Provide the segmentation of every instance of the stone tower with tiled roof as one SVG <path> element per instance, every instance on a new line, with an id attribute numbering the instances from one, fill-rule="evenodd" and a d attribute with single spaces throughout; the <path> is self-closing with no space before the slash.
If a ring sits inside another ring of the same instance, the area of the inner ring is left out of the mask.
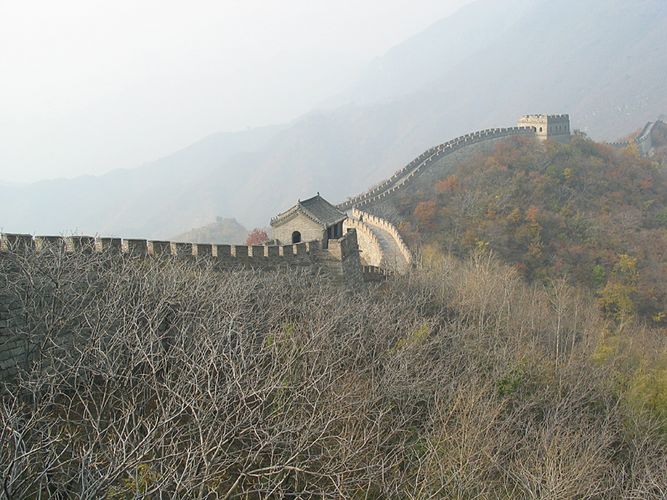
<path id="1" fill-rule="evenodd" d="M 297 204 L 288 210 L 278 215 L 271 220 L 271 226 L 273 230 L 273 238 L 282 244 L 297 243 L 304 241 L 321 241 L 325 244 L 330 239 L 337 239 L 343 236 L 343 221 L 347 218 L 346 214 L 324 199 L 319 194 L 304 201 L 299 200 Z"/>

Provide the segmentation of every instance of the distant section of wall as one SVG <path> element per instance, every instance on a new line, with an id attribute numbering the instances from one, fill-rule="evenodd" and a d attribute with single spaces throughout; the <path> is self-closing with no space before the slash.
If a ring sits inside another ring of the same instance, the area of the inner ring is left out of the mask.
<path id="1" fill-rule="evenodd" d="M 345 201 L 337 206 L 340 210 L 348 210 L 354 207 L 360 208 L 368 204 L 373 203 L 402 189 L 411 183 L 413 179 L 438 160 L 463 148 L 490 140 L 515 136 L 535 136 L 535 130 L 530 127 L 511 127 L 490 129 L 465 135 L 434 147 L 428 150 L 391 176 L 390 178 L 375 186 L 366 192 Z"/>
<path id="2" fill-rule="evenodd" d="M 647 123 L 638 136 L 632 141 L 612 142 L 607 144 L 610 146 L 621 149 L 629 146 L 633 144 L 637 146 L 640 154 L 644 157 L 650 157 L 653 153 L 654 147 L 652 138 L 653 136 L 653 128 L 660 123 L 664 123 L 660 120 Z"/>

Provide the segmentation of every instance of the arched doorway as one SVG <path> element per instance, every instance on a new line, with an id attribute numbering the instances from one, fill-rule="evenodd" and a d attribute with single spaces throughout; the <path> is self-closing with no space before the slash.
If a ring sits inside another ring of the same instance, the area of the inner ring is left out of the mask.
<path id="1" fill-rule="evenodd" d="M 293 244 L 300 243 L 301 241 L 301 233 L 298 231 L 294 231 L 292 234 L 292 242 Z"/>

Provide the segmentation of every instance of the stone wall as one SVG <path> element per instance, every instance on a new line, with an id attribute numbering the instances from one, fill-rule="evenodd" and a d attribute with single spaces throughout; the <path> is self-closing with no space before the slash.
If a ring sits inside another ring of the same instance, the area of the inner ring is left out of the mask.
<path id="1" fill-rule="evenodd" d="M 364 212 L 370 213 L 397 225 L 401 220 L 399 199 L 404 196 L 415 196 L 419 191 L 429 189 L 436 182 L 446 177 L 457 167 L 463 163 L 469 162 L 478 156 L 492 152 L 499 142 L 506 140 L 502 137 L 478 142 L 459 149 L 452 153 L 441 157 L 430 163 L 427 168 L 422 169 L 408 184 L 388 195 L 378 197 L 364 204 L 362 208 Z"/>
<path id="2" fill-rule="evenodd" d="M 2 234 L 0 238 L 0 253 L 14 253 L 28 251 L 43 252 L 49 248 L 62 249 L 66 251 L 113 252 L 135 257 L 150 257 L 169 256 L 181 259 L 190 259 L 205 258 L 214 259 L 214 263 L 220 267 L 234 267 L 238 265 L 255 268 L 264 268 L 282 265 L 312 265 L 313 259 L 322 249 L 319 241 L 304 242 L 297 244 L 267 246 L 263 245 L 250 246 L 242 245 L 209 244 L 187 243 L 138 239 L 104 238 L 95 238 L 83 236 L 70 237 L 50 236 L 35 236 L 20 234 Z"/>
<path id="3" fill-rule="evenodd" d="M 3 291 L 0 292 L 0 381 L 13 377 L 17 374 L 19 366 L 25 366 L 28 361 L 28 354 L 30 347 L 26 335 L 22 333 L 25 326 L 25 315 L 20 298 L 9 294 L 3 286 Z"/>
<path id="4" fill-rule="evenodd" d="M 411 266 L 414 260 L 413 256 L 411 251 L 403 239 L 395 225 L 388 221 L 378 216 L 354 208 L 352 211 L 352 215 L 357 219 L 362 219 L 364 224 L 373 227 L 377 227 L 386 232 L 392 237 L 408 265 Z"/>
<path id="5" fill-rule="evenodd" d="M 659 119 L 658 121 L 647 123 L 638 136 L 632 141 L 614 142 L 606 143 L 610 146 L 621 149 L 629 146 L 634 143 L 638 148 L 640 154 L 644 157 L 652 156 L 654 147 L 652 137 L 654 127 L 659 123 L 663 123 Z"/>
<path id="6" fill-rule="evenodd" d="M 569 115 L 565 114 L 557 115 L 550 115 L 542 114 L 540 115 L 526 115 L 520 118 L 518 123 L 519 127 L 529 127 L 533 128 L 538 139 L 543 140 L 554 140 L 560 142 L 568 142 L 571 136 Z"/>
<path id="7" fill-rule="evenodd" d="M 407 165 L 395 173 L 391 177 L 362 194 L 351 198 L 336 206 L 341 210 L 346 211 L 354 207 L 360 208 L 364 206 L 378 201 L 399 191 L 407 186 L 419 175 L 437 161 L 461 149 L 476 144 L 491 140 L 515 136 L 535 136 L 534 128 L 526 127 L 511 127 L 509 128 L 495 128 L 467 134 L 429 149 L 413 160 Z"/>
<path id="8" fill-rule="evenodd" d="M 367 223 L 357 219 L 349 218 L 344 223 L 345 230 L 353 228 L 356 230 L 359 247 L 361 255 L 360 255 L 363 265 L 370 266 L 379 267 L 383 260 L 383 251 L 379 240 L 371 228 Z"/>
<path id="9" fill-rule="evenodd" d="M 363 281 L 362 268 L 360 260 L 356 229 L 350 229 L 339 239 L 329 240 L 328 245 L 328 256 L 329 261 L 334 263 L 334 274 L 338 274 L 347 285 L 352 286 L 356 286 Z"/>
<path id="10" fill-rule="evenodd" d="M 301 232 L 301 241 L 321 241 L 327 238 L 326 231 L 319 224 L 307 217 L 302 213 L 298 213 L 294 218 L 272 229 L 272 237 L 284 244 L 292 242 L 292 232 L 297 231 Z"/>
<path id="11" fill-rule="evenodd" d="M 113 267 L 116 258 L 144 260 L 149 259 L 161 259 L 165 263 L 182 261 L 203 262 L 213 265 L 213 270 L 222 271 L 242 267 L 269 271 L 286 267 L 308 267 L 325 271 L 334 279 L 350 286 L 357 286 L 364 281 L 355 229 L 350 229 L 341 239 L 329 240 L 329 249 L 323 249 L 320 240 L 290 245 L 267 246 L 261 245 L 253 246 L 181 243 L 135 239 L 37 236 L 10 234 L 0 234 L 0 382 L 14 377 L 20 369 L 35 361 L 43 338 L 28 326 L 30 315 L 26 307 L 26 297 L 11 295 L 8 283 L 19 274 L 21 263 L 24 258 L 35 256 L 48 270 L 53 258 L 72 258 L 67 263 L 76 261 L 74 254 L 81 253 L 102 258 Z M 78 276 L 93 280 L 86 268 Z M 60 342 L 72 342 L 61 335 Z M 78 285 L 72 282 L 72 289 L 75 293 Z M 39 299 L 51 300 L 52 296 Z"/>

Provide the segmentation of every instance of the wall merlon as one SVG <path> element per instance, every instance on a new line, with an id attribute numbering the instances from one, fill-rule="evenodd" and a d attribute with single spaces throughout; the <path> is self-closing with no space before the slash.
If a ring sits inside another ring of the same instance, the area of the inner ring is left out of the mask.
<path id="1" fill-rule="evenodd" d="M 97 251 L 96 245 L 96 241 L 94 237 L 88 236 L 69 236 L 65 238 L 65 244 L 67 252 L 80 252 L 91 253 Z"/>
<path id="2" fill-rule="evenodd" d="M 307 253 L 314 255 L 318 254 L 320 252 L 321 248 L 321 242 L 317 241 L 309 241 L 311 242 L 306 242 L 306 249 Z"/>
<path id="3" fill-rule="evenodd" d="M 233 257 L 240 258 L 247 258 L 249 255 L 248 247 L 243 245 L 232 245 L 231 248 L 231 253 Z"/>
<path id="4" fill-rule="evenodd" d="M 192 243 L 192 252 L 194 256 L 201 258 L 209 258 L 213 256 L 213 245 L 208 244 Z"/>
<path id="5" fill-rule="evenodd" d="M 172 255 L 171 243 L 167 241 L 159 241 L 151 240 L 147 242 L 148 246 L 148 254 L 152 256 L 157 256 Z"/>
<path id="6" fill-rule="evenodd" d="M 219 258 L 225 258 L 230 257 L 232 256 L 231 251 L 231 245 L 225 244 L 220 244 L 216 245 L 216 256 Z"/>
<path id="7" fill-rule="evenodd" d="M 96 240 L 97 245 L 97 250 L 103 252 L 111 252 L 120 253 L 122 250 L 122 242 L 121 238 L 103 237 Z"/>
<path id="8" fill-rule="evenodd" d="M 123 251 L 132 256 L 141 257 L 148 255 L 148 241 L 144 239 L 123 239 Z"/>
<path id="9" fill-rule="evenodd" d="M 307 244 L 302 242 L 294 245 L 294 254 L 298 256 L 302 256 L 306 254 L 307 253 L 307 249 L 306 245 Z"/>
<path id="10" fill-rule="evenodd" d="M 265 246 L 263 245 L 254 245 L 248 248 L 250 248 L 250 256 L 255 258 L 260 257 L 262 258 L 265 257 Z"/>
<path id="11" fill-rule="evenodd" d="M 181 258 L 188 258 L 194 256 L 193 249 L 193 243 L 177 242 L 171 242 L 171 247 L 172 255 Z"/>
<path id="12" fill-rule="evenodd" d="M 288 258 L 293 256 L 294 254 L 294 249 L 293 245 L 283 245 L 279 246 L 279 255 L 283 257 L 287 257 Z"/>
<path id="13" fill-rule="evenodd" d="M 21 253 L 34 248 L 34 243 L 32 235 L 24 234 L 19 234 L 3 233 L 0 238 L 0 250 L 3 252 Z"/>
<path id="14" fill-rule="evenodd" d="M 35 236 L 34 241 L 35 247 L 38 252 L 45 252 L 49 250 L 56 251 L 63 251 L 66 247 L 65 239 L 60 236 Z"/>

